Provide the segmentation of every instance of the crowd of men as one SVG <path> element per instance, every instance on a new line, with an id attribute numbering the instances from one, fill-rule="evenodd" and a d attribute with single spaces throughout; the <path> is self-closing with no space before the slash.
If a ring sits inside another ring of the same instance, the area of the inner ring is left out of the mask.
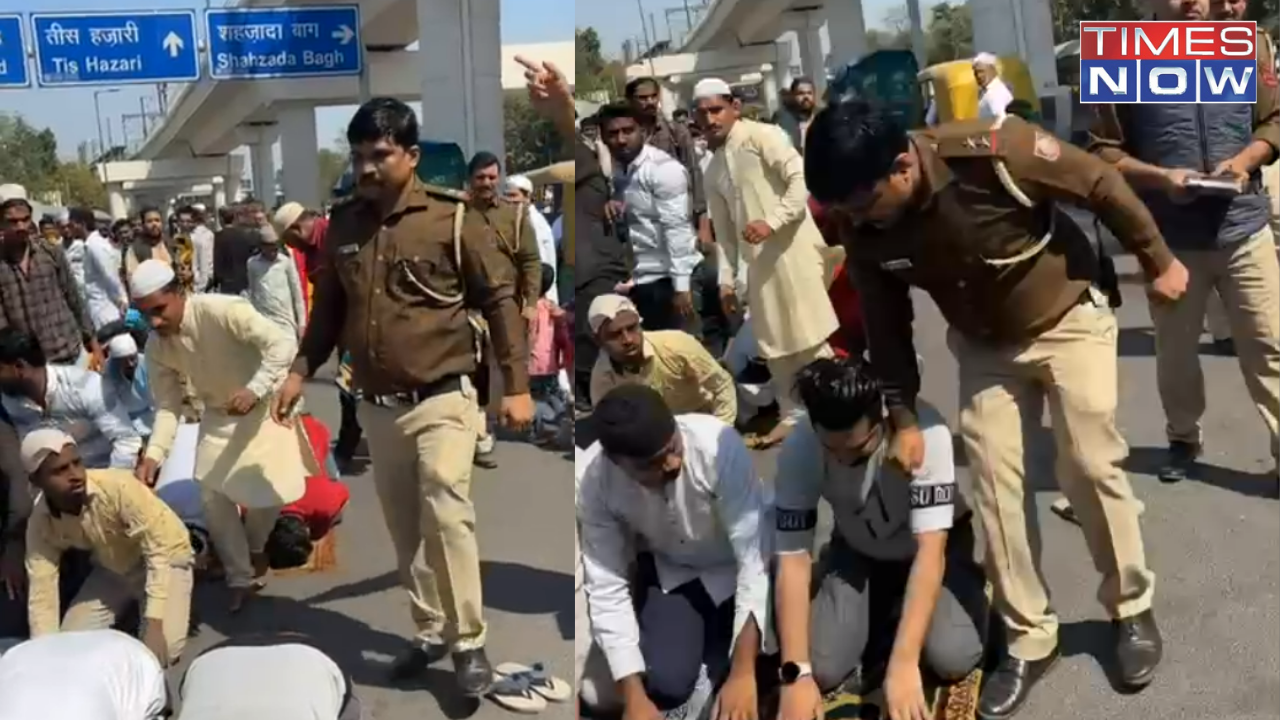
<path id="1" fill-rule="evenodd" d="M 988 660 L 976 714 L 985 720 L 1014 716 L 1060 657 L 1058 622 L 1032 550 L 1025 513 L 1024 420 L 1049 412 L 1058 458 L 1054 473 L 1100 575 L 1098 597 L 1111 619 L 1118 684 L 1137 691 L 1152 683 L 1165 652 L 1156 617 L 1156 574 L 1144 554 L 1139 502 L 1121 465 L 1128 449 L 1117 424 L 1117 277 L 1104 247 L 1060 206 L 1073 205 L 1097 217 L 1141 267 L 1155 330 L 1159 394 L 1168 420 L 1168 452 L 1158 476 L 1173 483 L 1198 473 L 1206 399 L 1198 352 L 1210 296 L 1220 296 L 1247 388 L 1270 438 L 1273 457 L 1280 452 L 1280 265 L 1277 261 L 1275 192 L 1261 179 L 1280 154 L 1280 98 L 1271 41 L 1262 38 L 1256 104 L 1101 106 L 1084 148 L 1024 119 L 1000 94 L 989 55 L 973 62 L 985 108 L 978 119 L 909 130 L 893 112 L 853 97 L 814 98 L 809 81 L 798 81 L 781 127 L 746 120 L 729 84 L 706 78 L 693 88 L 691 129 L 658 107 L 656 80 L 635 79 L 622 100 L 584 121 L 578 149 L 577 392 L 597 439 L 576 461 L 579 573 L 577 636 L 580 713 L 620 713 L 628 720 L 711 715 L 720 720 L 755 718 L 768 695 L 782 720 L 821 718 L 826 693 L 880 688 L 891 720 L 934 718 L 924 687 L 958 681 Z M 913 339 L 913 288 L 931 295 L 949 325 L 947 343 L 958 362 L 958 428 L 970 472 L 961 483 L 949 426 L 920 395 L 922 366 Z M 1243 12 L 1243 2 L 1150 0 L 1149 11 L 1160 20 L 1227 18 Z M 775 475 L 763 483 L 748 449 L 780 446 Z M 835 521 L 830 541 L 815 564 L 819 505 L 825 500 Z M 771 429 L 748 420 L 770 405 L 777 413 Z M 728 345 L 714 335 L 739 328 Z"/>
<path id="2" fill-rule="evenodd" d="M 544 681 L 538 673 L 496 673 L 486 653 L 486 629 L 470 482 L 473 466 L 485 466 L 489 387 L 500 386 L 499 422 L 536 440 L 559 440 L 567 423 L 567 382 L 560 379 L 570 318 L 551 291 L 559 258 L 551 225 L 532 204 L 534 185 L 518 175 L 500 186 L 500 161 L 484 152 L 472 160 L 467 190 L 430 186 L 418 179 L 419 127 L 413 111 L 402 102 L 379 97 L 360 107 L 347 126 L 356 186 L 327 215 L 288 201 L 270 213 L 258 202 L 218 209 L 220 224 L 207 223 L 201 206 L 178 207 L 170 228 L 156 207 L 104 226 L 85 208 L 37 224 L 23 195 L 0 198 L 0 478 L 3 482 L 0 627 L 0 655 L 0 718 L 155 720 L 179 704 L 181 720 L 363 717 L 349 676 L 324 653 L 321 640 L 284 634 L 236 637 L 203 651 L 189 664 L 176 698 L 167 696 L 163 672 L 182 658 L 194 627 L 193 586 L 198 578 L 222 579 L 230 613 L 251 612 L 272 571 L 308 565 L 340 519 L 349 495 L 340 479 L 364 434 L 380 501 L 417 631 L 387 670 L 393 680 L 419 679 L 429 666 L 451 656 L 459 692 L 477 698 L 500 686 L 517 695 Z M 343 427 L 331 449 L 328 429 L 300 406 L 303 384 L 337 353 Z M 545 87 L 564 83 L 559 71 L 529 62 L 531 94 L 545 108 Z"/>

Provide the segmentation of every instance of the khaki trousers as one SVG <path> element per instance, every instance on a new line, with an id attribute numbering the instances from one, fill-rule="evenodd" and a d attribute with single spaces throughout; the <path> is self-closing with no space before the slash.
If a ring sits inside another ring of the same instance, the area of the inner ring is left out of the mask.
<path id="1" fill-rule="evenodd" d="M 280 513 L 280 508 L 246 509 L 242 518 L 239 506 L 224 494 L 202 485 L 201 494 L 203 513 L 210 539 L 226 573 L 226 585 L 231 588 L 249 588 L 255 583 L 255 573 L 251 556 L 263 553 L 270 534 Z"/>
<path id="2" fill-rule="evenodd" d="M 125 577 L 95 565 L 63 619 L 61 629 L 65 631 L 100 630 L 112 628 L 133 602 L 146 603 L 145 592 L 146 568 L 139 568 Z M 168 597 L 161 617 L 168 648 L 169 661 L 174 664 L 182 655 L 190 630 L 191 597 L 194 583 L 191 560 L 173 564 L 169 572 Z"/>
<path id="3" fill-rule="evenodd" d="M 1156 337 L 1158 385 L 1167 420 L 1168 440 L 1199 444 L 1202 440 L 1201 420 L 1206 406 L 1205 388 L 1199 351 L 1202 322 L 1211 295 L 1216 291 L 1222 298 L 1240 364 L 1249 393 L 1269 432 L 1272 455 L 1280 454 L 1280 268 L 1274 236 L 1269 226 L 1238 246 L 1215 251 L 1177 253 L 1191 274 L 1187 292 L 1177 304 L 1150 303 Z"/>
<path id="4" fill-rule="evenodd" d="M 782 424 L 795 425 L 805 414 L 795 395 L 794 389 L 795 377 L 806 366 L 819 359 L 834 357 L 834 353 L 826 342 L 801 352 L 766 360 L 771 375 Z"/>
<path id="5" fill-rule="evenodd" d="M 985 536 L 987 572 L 995 587 L 995 606 L 1006 626 L 1012 656 L 1029 661 L 1045 658 L 1057 644 L 1059 620 L 1052 610 L 1029 541 L 1024 505 L 1025 494 L 1024 431 L 1039 426 L 1047 399 L 1058 455 L 1055 472 L 1060 488 L 1075 509 L 1096 568 L 1103 576 L 1097 598 L 1114 618 L 1132 617 L 1151 608 L 1155 577 L 1146 564 L 1137 503 L 1127 477 L 1119 466 L 1129 451 L 1116 426 L 1115 414 L 1118 401 L 1117 321 L 1100 297 L 1076 306 L 1056 326 L 1024 346 L 996 348 L 973 343 L 952 329 L 947 338 L 960 367 L 960 428 L 973 473 L 976 507 Z"/>
<path id="6" fill-rule="evenodd" d="M 381 407 L 364 401 L 357 410 L 368 440 L 377 492 L 394 546 L 400 580 L 410 595 L 412 616 L 417 628 L 419 640 L 446 641 L 455 650 L 477 649 L 485 644 L 479 553 L 475 531 L 475 511 L 469 493 L 478 432 L 476 393 L 469 380 L 463 377 L 461 391 L 434 396 L 413 407 Z"/>

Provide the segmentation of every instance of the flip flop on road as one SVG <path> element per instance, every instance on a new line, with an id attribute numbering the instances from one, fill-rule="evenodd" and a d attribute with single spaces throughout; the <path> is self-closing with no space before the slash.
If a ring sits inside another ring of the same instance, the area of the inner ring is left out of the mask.
<path id="1" fill-rule="evenodd" d="M 563 680 L 548 673 L 542 663 L 537 663 L 527 666 L 520 663 L 509 662 L 500 664 L 495 667 L 495 674 L 501 678 L 527 681 L 528 687 L 546 700 L 555 703 L 562 703 L 569 702 L 573 697 L 573 687 Z"/>
<path id="2" fill-rule="evenodd" d="M 495 681 L 487 694 L 489 698 L 502 707 L 512 712 L 523 714 L 537 714 L 547 709 L 547 701 L 543 696 L 532 689 L 530 679 L 526 676 L 519 675 L 513 676 L 499 674 L 495 670 Z"/>

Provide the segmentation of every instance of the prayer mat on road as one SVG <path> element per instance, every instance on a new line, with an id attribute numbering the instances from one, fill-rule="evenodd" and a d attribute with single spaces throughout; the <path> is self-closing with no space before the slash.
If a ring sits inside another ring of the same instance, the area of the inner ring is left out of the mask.
<path id="1" fill-rule="evenodd" d="M 955 684 L 926 686 L 925 693 L 931 705 L 931 720 L 975 720 L 978 697 L 982 676 L 982 669 L 975 669 L 969 676 Z M 864 696 L 846 692 L 833 693 L 824 698 L 825 720 L 889 720 L 888 710 L 884 708 L 883 694 L 879 688 Z"/>

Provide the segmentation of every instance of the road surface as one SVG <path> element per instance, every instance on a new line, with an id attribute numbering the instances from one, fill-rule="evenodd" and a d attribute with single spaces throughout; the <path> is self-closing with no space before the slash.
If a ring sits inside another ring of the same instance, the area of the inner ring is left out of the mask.
<path id="1" fill-rule="evenodd" d="M 1103 667 L 1111 653 L 1109 623 L 1096 599 L 1098 580 L 1079 529 L 1052 515 L 1051 444 L 1046 434 L 1031 443 L 1037 457 L 1034 501 L 1041 533 L 1043 570 L 1063 623 L 1061 638 L 1065 659 L 1038 688 L 1018 720 L 1061 720 L 1065 718 L 1123 718 L 1127 720 L 1275 720 L 1280 703 L 1280 516 L 1276 499 L 1277 485 L 1262 423 L 1249 401 L 1234 358 L 1204 357 L 1209 408 L 1204 422 L 1207 442 L 1204 481 L 1165 486 L 1151 476 L 1165 446 L 1163 414 L 1157 396 L 1150 320 L 1140 286 L 1125 285 L 1125 306 L 1121 309 L 1119 425 L 1132 446 L 1129 467 L 1137 495 L 1147 504 L 1144 525 L 1149 562 L 1158 576 L 1155 610 L 1166 640 L 1166 658 L 1155 683 L 1140 695 L 1123 695 L 1112 690 Z M 922 397 L 937 405 L 955 426 L 957 400 L 955 363 L 945 345 L 945 325 L 932 301 L 917 292 L 917 343 L 926 368 Z M 762 475 L 771 480 L 775 453 L 756 455 Z"/>
<path id="2" fill-rule="evenodd" d="M 287 630 L 309 633 L 354 677 L 369 720 L 421 720 L 438 717 L 495 720 L 512 716 L 487 700 L 478 707 L 460 700 L 454 691 L 451 661 L 440 662 L 422 682 L 393 687 L 384 679 L 385 663 L 405 648 L 404 641 L 412 632 L 407 599 L 394 577 L 394 557 L 368 471 L 346 479 L 353 496 L 339 529 L 339 568 L 328 573 L 273 579 L 261 598 L 236 617 L 225 615 L 226 597 L 220 586 L 200 585 L 195 604 L 201 621 L 200 635 L 188 646 L 187 658 L 229 634 L 270 630 Z M 527 445 L 499 443 L 497 470 L 477 470 L 473 480 L 484 576 L 490 659 L 496 664 L 503 661 L 542 662 L 557 676 L 572 681 L 573 566 L 572 549 L 573 498 L 571 460 Z M 339 417 L 333 382 L 315 381 L 307 388 L 307 406 L 336 432 Z M 552 705 L 540 716 L 549 720 L 570 720 L 572 705 Z"/>

